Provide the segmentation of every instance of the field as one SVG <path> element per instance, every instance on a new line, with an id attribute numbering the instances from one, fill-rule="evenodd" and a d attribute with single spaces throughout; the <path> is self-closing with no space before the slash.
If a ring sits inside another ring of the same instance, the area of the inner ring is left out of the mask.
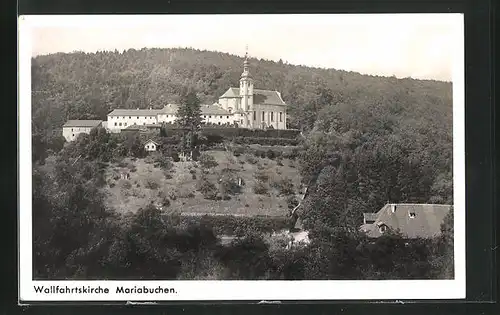
<path id="1" fill-rule="evenodd" d="M 173 166 L 168 170 L 155 166 L 151 157 L 143 159 L 126 159 L 107 168 L 105 176 L 107 184 L 104 188 L 107 196 L 106 205 L 121 213 L 135 212 L 140 208 L 152 203 L 160 207 L 165 211 L 175 211 L 187 215 L 218 214 L 282 216 L 288 214 L 287 198 L 294 193 L 299 194 L 300 178 L 293 160 L 284 159 L 280 162 L 266 158 L 259 158 L 248 155 L 243 155 L 236 157 L 225 151 L 206 151 L 206 154 L 213 156 L 217 163 L 215 167 L 203 168 L 199 162 L 173 162 Z M 239 192 L 231 195 L 227 198 L 217 200 L 207 199 L 197 188 L 202 176 L 217 187 L 222 174 L 231 172 L 235 178 L 240 179 L 242 184 Z M 285 180 L 290 180 L 293 186 L 293 193 L 283 194 L 275 183 Z M 258 194 L 254 192 L 254 188 L 258 181 L 256 174 L 264 177 L 263 185 L 265 191 Z M 122 179 L 121 174 L 129 173 L 129 179 Z"/>

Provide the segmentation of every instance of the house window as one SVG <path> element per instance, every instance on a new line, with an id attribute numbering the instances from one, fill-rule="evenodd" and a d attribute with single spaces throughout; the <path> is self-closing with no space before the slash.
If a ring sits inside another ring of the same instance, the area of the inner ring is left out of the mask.
<path id="1" fill-rule="evenodd" d="M 143 122 L 143 126 L 144 125 L 147 123 Z"/>
<path id="2" fill-rule="evenodd" d="M 129 116 L 129 119 L 131 119 L 131 116 Z"/>
<path id="3" fill-rule="evenodd" d="M 256 111 L 253 111 L 253 119 L 255 122 L 256 118 Z"/>
<path id="4" fill-rule="evenodd" d="M 229 119 L 229 116 L 227 116 L 227 119 Z"/>
<path id="5" fill-rule="evenodd" d="M 209 118 L 211 118 L 211 115 L 209 115 Z"/>
<path id="6" fill-rule="evenodd" d="M 266 112 L 262 111 L 262 121 L 266 120 L 265 119 L 265 113 Z"/>
<path id="7" fill-rule="evenodd" d="M 76 134 L 72 134 L 73 138 L 75 135 Z"/>
<path id="8" fill-rule="evenodd" d="M 139 116 L 137 116 L 137 119 L 139 119 Z"/>
<path id="9" fill-rule="evenodd" d="M 415 218 L 416 214 L 415 212 L 409 212 L 409 217 L 411 218 Z"/>
<path id="10" fill-rule="evenodd" d="M 206 115 L 202 116 L 205 118 L 206 118 Z"/>
<path id="11" fill-rule="evenodd" d="M 279 121 L 282 122 L 283 122 L 283 115 L 282 114 L 284 113 L 280 112 L 279 115 Z"/>
<path id="12" fill-rule="evenodd" d="M 222 116 L 220 116 L 220 119 L 222 119 Z"/>
<path id="13" fill-rule="evenodd" d="M 218 122 L 218 125 L 222 124 L 220 123 L 222 122 Z"/>
<path id="14" fill-rule="evenodd" d="M 155 122 L 152 123 L 155 124 Z"/>
<path id="15" fill-rule="evenodd" d="M 115 121 L 114 126 L 117 126 L 117 122 L 116 123 Z"/>
<path id="16" fill-rule="evenodd" d="M 127 126 L 127 123 L 124 123 L 124 126 Z"/>
<path id="17" fill-rule="evenodd" d="M 274 120 L 274 112 L 271 112 L 271 114 L 270 118 L 271 116 L 270 121 L 273 122 Z"/>
<path id="18" fill-rule="evenodd" d="M 122 123 L 120 121 L 119 126 L 122 126 Z"/>

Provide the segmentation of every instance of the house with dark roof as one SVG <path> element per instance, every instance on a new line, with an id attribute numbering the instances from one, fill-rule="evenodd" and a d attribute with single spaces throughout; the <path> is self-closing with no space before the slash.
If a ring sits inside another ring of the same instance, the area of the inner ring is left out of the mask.
<path id="1" fill-rule="evenodd" d="M 67 142 L 72 141 L 76 139 L 79 134 L 84 133 L 89 134 L 92 129 L 102 126 L 102 120 L 68 120 L 62 127 L 63 131 L 63 135 Z"/>
<path id="2" fill-rule="evenodd" d="M 408 239 L 419 238 L 432 238 L 440 235 L 441 231 L 441 225 L 446 217 L 453 209 L 453 205 L 429 204 L 386 204 L 381 210 L 375 213 L 364 213 L 364 220 L 363 224 L 360 228 L 361 231 L 366 233 L 368 237 L 375 238 L 379 237 L 390 230 L 398 232 Z"/>

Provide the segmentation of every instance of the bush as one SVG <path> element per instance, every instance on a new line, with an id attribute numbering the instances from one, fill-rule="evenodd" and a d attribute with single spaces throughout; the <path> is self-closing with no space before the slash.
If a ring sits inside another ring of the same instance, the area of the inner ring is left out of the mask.
<path id="1" fill-rule="evenodd" d="M 287 203 L 288 209 L 293 210 L 299 203 L 299 202 L 295 196 L 289 196 L 286 201 Z"/>
<path id="2" fill-rule="evenodd" d="M 130 182 L 128 181 L 124 181 L 122 185 L 122 188 L 126 189 L 130 189 L 132 186 Z"/>
<path id="3" fill-rule="evenodd" d="M 254 165 L 257 163 L 257 159 L 254 156 L 248 155 L 247 154 L 245 158 L 247 162 L 253 165 Z"/>
<path id="4" fill-rule="evenodd" d="M 262 182 L 267 182 L 269 179 L 269 174 L 265 171 L 261 169 L 254 173 L 254 177 L 257 181 Z"/>
<path id="5" fill-rule="evenodd" d="M 170 173 L 166 172 L 165 171 L 164 175 L 166 179 L 172 179 L 173 177 Z"/>
<path id="6" fill-rule="evenodd" d="M 150 179 L 148 180 L 147 180 L 145 184 L 145 188 L 153 190 L 155 190 L 159 188 L 159 184 L 157 182 Z"/>
<path id="7" fill-rule="evenodd" d="M 206 226 L 211 226 L 217 235 L 221 235 L 221 234 L 234 236 L 240 234 L 240 235 L 249 230 L 261 233 L 270 233 L 289 228 L 291 220 L 287 217 L 264 216 L 242 217 L 238 217 L 230 215 L 212 216 L 206 215 L 201 217 L 189 216 L 181 216 L 181 223 L 186 225 L 199 224 Z"/>
<path id="8" fill-rule="evenodd" d="M 214 200 L 216 199 L 217 195 L 217 191 L 216 186 L 205 178 L 201 178 L 197 183 L 196 186 L 197 190 L 203 195 L 205 199 Z"/>
<path id="9" fill-rule="evenodd" d="M 254 186 L 253 189 L 253 190 L 255 194 L 264 195 L 268 195 L 268 187 L 263 183 L 259 181 L 257 181 Z"/>
<path id="10" fill-rule="evenodd" d="M 178 152 L 174 151 L 173 153 L 172 151 L 170 156 L 174 162 L 179 162 L 180 160 L 180 158 Z"/>
<path id="11" fill-rule="evenodd" d="M 293 184 L 291 180 L 287 178 L 285 178 L 273 183 L 274 184 L 274 189 L 275 187 L 278 191 L 280 195 L 285 196 L 292 195 L 295 193 Z"/>
<path id="12" fill-rule="evenodd" d="M 163 155 L 159 155 L 154 158 L 154 165 L 155 167 L 159 167 L 164 170 L 169 170 L 173 168 L 173 166 L 174 166 L 171 158 Z"/>
<path id="13" fill-rule="evenodd" d="M 208 169 L 211 168 L 216 167 L 218 164 L 213 156 L 210 155 L 206 153 L 202 153 L 199 158 L 200 165 L 204 168 Z"/>

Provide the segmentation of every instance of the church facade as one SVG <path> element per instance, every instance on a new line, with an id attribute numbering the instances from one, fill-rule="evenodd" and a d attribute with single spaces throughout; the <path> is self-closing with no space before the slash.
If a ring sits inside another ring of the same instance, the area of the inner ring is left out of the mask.
<path id="1" fill-rule="evenodd" d="M 224 94 L 220 96 L 218 102 L 211 105 L 201 105 L 201 110 L 202 120 L 206 123 L 218 125 L 235 125 L 239 127 L 253 129 L 264 129 L 271 128 L 283 130 L 287 128 L 287 105 L 282 98 L 280 92 L 270 90 L 254 89 L 254 82 L 249 69 L 249 64 L 247 55 L 246 55 L 240 80 L 239 87 L 230 87 Z M 178 108 L 178 104 L 167 104 L 161 109 L 116 109 L 109 113 L 107 117 L 107 129 L 113 132 L 119 132 L 124 129 L 134 126 L 148 126 L 175 122 Z"/>

